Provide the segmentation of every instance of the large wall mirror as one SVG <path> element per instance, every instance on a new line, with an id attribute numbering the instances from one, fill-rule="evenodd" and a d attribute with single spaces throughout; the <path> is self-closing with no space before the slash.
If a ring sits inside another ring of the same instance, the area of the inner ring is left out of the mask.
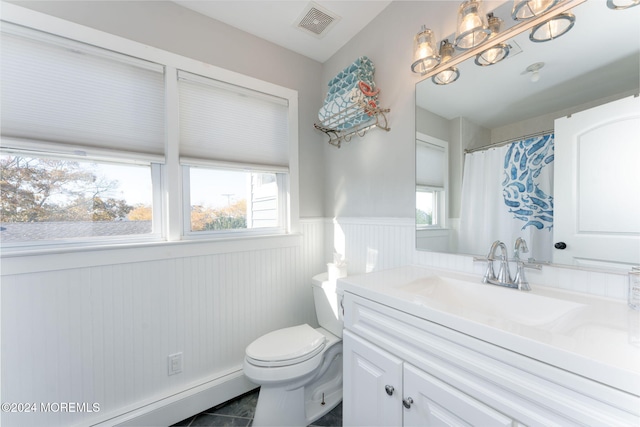
<path id="1" fill-rule="evenodd" d="M 539 43 L 531 42 L 528 30 L 509 39 L 510 53 L 505 60 L 490 66 L 477 66 L 472 57 L 458 65 L 460 76 L 453 84 L 437 85 L 429 77 L 416 84 L 416 241 L 417 249 L 486 256 L 493 240 L 502 240 L 512 249 L 516 237 L 523 237 L 529 244 L 528 257 L 537 261 L 586 267 L 627 268 L 640 262 L 640 97 L 640 6 L 621 10 L 610 10 L 604 0 L 588 0 L 571 10 L 576 22 L 569 32 L 551 41 Z M 600 124 L 588 135 L 571 127 L 579 122 L 588 127 L 609 113 L 616 116 L 615 125 Z M 511 0 L 493 10 L 494 15 L 511 22 Z M 564 223 L 567 216 L 579 217 L 580 225 Z M 432 159 L 444 159 L 445 167 L 433 168 Z M 622 113 L 608 106 L 622 103 Z M 598 238 L 583 242 L 578 235 Z M 589 245 L 589 253 L 574 252 Z M 613 240 L 600 239 L 601 234 L 610 236 Z M 578 145 L 566 143 L 572 137 Z M 559 184 L 569 184 L 563 189 L 557 188 Z"/>

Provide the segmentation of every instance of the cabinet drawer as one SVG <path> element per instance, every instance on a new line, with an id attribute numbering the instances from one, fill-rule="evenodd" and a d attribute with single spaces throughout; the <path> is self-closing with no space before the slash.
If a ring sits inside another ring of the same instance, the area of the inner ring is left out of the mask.
<path id="1" fill-rule="evenodd" d="M 638 397 L 480 340 L 445 327 L 346 292 L 344 301 L 345 307 L 345 328 L 366 339 L 441 381 L 482 402 L 525 425 L 593 425 L 622 426 L 637 425 L 640 420 L 640 401 Z"/>

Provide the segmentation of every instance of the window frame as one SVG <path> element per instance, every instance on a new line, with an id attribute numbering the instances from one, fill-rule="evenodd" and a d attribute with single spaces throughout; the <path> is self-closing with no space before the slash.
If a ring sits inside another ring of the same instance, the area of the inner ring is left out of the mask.
<path id="1" fill-rule="evenodd" d="M 3 4 L 2 21 L 8 22 L 84 43 L 159 64 L 165 67 L 165 163 L 156 173 L 160 174 L 162 208 L 161 217 L 158 222 L 162 230 L 162 241 L 167 242 L 187 241 L 194 238 L 183 231 L 183 176 L 179 153 L 179 118 L 177 76 L 179 70 L 221 81 L 233 85 L 285 99 L 288 103 L 288 122 L 289 130 L 288 153 L 289 163 L 285 197 L 280 200 L 282 212 L 286 213 L 282 230 L 266 235 L 271 236 L 287 235 L 299 232 L 299 176 L 298 153 L 298 91 L 228 70 L 187 57 L 130 40 L 12 4 Z M 94 240 L 74 243 L 71 246 L 81 248 L 85 246 L 106 245 L 117 245 L 123 242 L 101 242 Z M 213 241 L 223 239 L 252 237 L 255 233 L 235 233 L 231 236 L 209 235 L 207 239 Z M 145 243 L 146 239 L 127 239 L 127 243 L 138 241 Z M 2 250 L 2 255 L 10 254 L 10 250 Z M 64 244 L 55 247 L 63 248 Z M 21 249 L 28 249 L 23 245 Z"/>
<path id="2" fill-rule="evenodd" d="M 164 234 L 162 207 L 163 203 L 162 178 L 164 165 L 158 156 L 150 156 L 130 155 L 116 151 L 107 152 L 103 150 L 101 154 L 93 153 L 72 154 L 63 151 L 64 145 L 39 142 L 31 144 L 9 138 L 3 138 L 3 144 L 8 143 L 9 147 L 3 145 L 0 151 L 4 155 L 21 155 L 25 157 L 68 160 L 86 163 L 109 164 L 121 166 L 136 165 L 149 167 L 152 187 L 152 233 L 145 234 L 106 236 L 86 236 L 70 238 L 16 241 L 2 242 L 2 250 L 52 248 L 94 246 L 164 241 Z M 40 148 L 34 150 L 34 145 Z"/>
<path id="3" fill-rule="evenodd" d="M 283 168 L 279 170 L 275 168 L 273 170 L 223 166 L 213 164 L 199 163 L 190 163 L 186 164 L 182 163 L 183 194 L 183 234 L 186 239 L 200 240 L 200 239 L 223 238 L 276 235 L 285 234 L 288 221 L 288 213 L 286 208 L 287 204 L 286 200 L 288 191 L 289 175 Z M 277 198 L 278 224 L 276 227 L 268 227 L 237 229 L 221 230 L 192 231 L 190 213 L 191 209 L 190 190 L 190 176 L 191 168 L 200 168 L 214 170 L 223 170 L 250 173 L 275 173 L 278 190 Z"/>

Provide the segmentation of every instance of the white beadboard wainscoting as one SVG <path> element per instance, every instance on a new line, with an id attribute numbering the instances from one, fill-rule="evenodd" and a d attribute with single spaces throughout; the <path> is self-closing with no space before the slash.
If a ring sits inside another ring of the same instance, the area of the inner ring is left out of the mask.
<path id="1" fill-rule="evenodd" d="M 334 252 L 344 255 L 348 265 L 348 274 L 358 274 L 411 264 L 441 268 L 480 275 L 484 274 L 486 264 L 482 262 L 474 262 L 472 256 L 421 251 L 415 250 L 416 231 L 413 218 L 335 218 L 326 220 L 325 231 L 325 259 L 331 261 Z M 535 270 L 527 270 L 527 276 L 530 282 L 542 284 L 553 287 L 618 299 L 627 299 L 628 276 L 626 272 L 585 270 L 566 266 L 544 266 L 541 271 Z"/>
<path id="2" fill-rule="evenodd" d="M 407 218 L 308 218 L 300 220 L 300 234 L 270 239 L 256 239 L 245 242 L 198 242 L 153 245 L 127 249 L 99 249 L 84 252 L 2 258 L 2 402 L 48 404 L 99 404 L 99 412 L 2 413 L 2 426 L 163 425 L 178 421 L 254 388 L 241 374 L 245 345 L 270 330 L 301 323 L 316 324 L 309 278 L 326 269 L 326 263 L 332 261 L 334 251 L 344 255 L 351 275 L 412 264 L 483 274 L 484 265 L 467 256 L 416 251 L 413 219 Z M 529 271 L 530 282 L 621 299 L 626 298 L 626 275 L 546 266 L 541 272 Z M 183 353 L 183 373 L 168 376 L 168 355 Z"/>
<path id="3" fill-rule="evenodd" d="M 254 388 L 241 374 L 245 347 L 254 339 L 271 330 L 303 323 L 316 324 L 310 278 L 327 267 L 322 260 L 324 219 L 301 220 L 300 234 L 270 239 L 255 239 L 244 243 L 210 244 L 201 242 L 159 245 L 126 249 L 106 249 L 77 253 L 2 258 L 2 402 L 33 403 L 38 405 L 36 413 L 2 413 L 2 425 L 14 426 L 159 425 L 176 422 Z M 40 412 L 40 403 L 70 403 L 99 405 L 99 412 Z M 180 374 L 168 375 L 168 355 L 183 354 L 183 370 Z"/>

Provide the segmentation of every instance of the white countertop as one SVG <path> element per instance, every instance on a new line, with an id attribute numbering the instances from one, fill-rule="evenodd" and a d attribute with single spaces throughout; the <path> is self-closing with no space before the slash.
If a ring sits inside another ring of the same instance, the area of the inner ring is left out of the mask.
<path id="1" fill-rule="evenodd" d="M 425 267 L 407 266 L 393 269 L 340 278 L 337 284 L 339 289 L 374 301 L 549 364 L 622 390 L 640 396 L 640 312 L 633 310 L 623 301 L 555 289 L 531 283 L 532 291 L 526 292 L 481 283 L 482 277 Z"/>

